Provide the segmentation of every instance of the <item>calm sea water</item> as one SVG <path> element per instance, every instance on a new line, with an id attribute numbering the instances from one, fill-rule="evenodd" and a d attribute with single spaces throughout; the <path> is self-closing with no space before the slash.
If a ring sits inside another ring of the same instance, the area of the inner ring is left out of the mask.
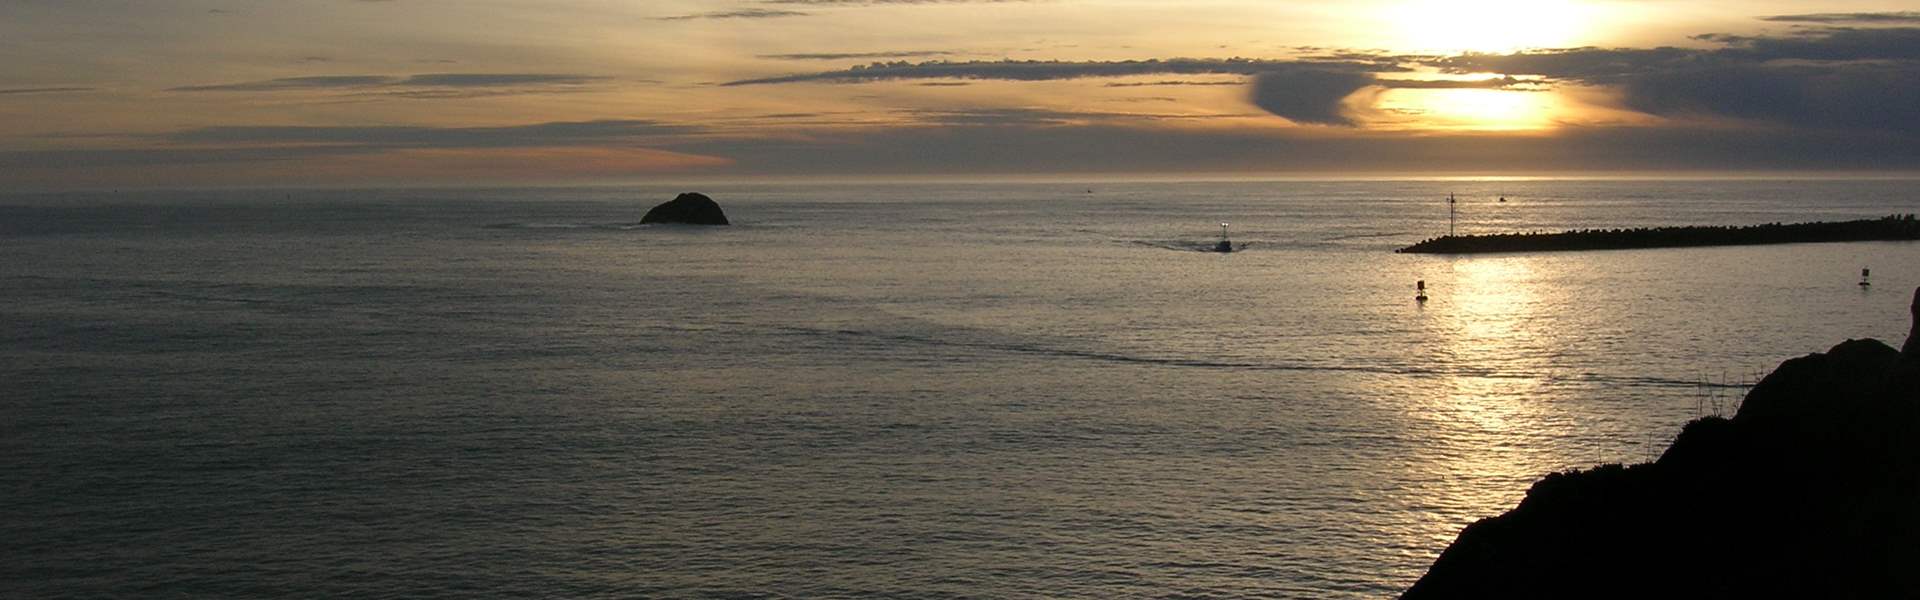
<path id="1" fill-rule="evenodd" d="M 1535 478 L 1553 470 L 1651 458 L 1688 418 L 1731 407 L 1741 387 L 1780 361 L 1854 337 L 1904 338 L 1908 295 L 1920 281 L 1920 244 L 1867 243 L 1446 257 L 1393 255 L 1393 248 L 1446 232 L 1446 193 L 1459 193 L 1461 232 L 1843 219 L 1920 211 L 1915 181 L 1391 182 L 727 186 L 708 188 L 738 224 L 716 229 L 632 224 L 673 189 L 188 192 L 0 196 L 0 594 L 9 597 L 847 597 L 851 598 L 1388 597 L 1410 584 L 1466 523 L 1510 508 Z M 1246 252 L 1209 255 L 1222 220 Z M 1417 305 L 1412 284 L 1424 278 L 1434 298 Z M 1861 267 L 1873 268 L 1873 287 L 1856 286 Z"/>

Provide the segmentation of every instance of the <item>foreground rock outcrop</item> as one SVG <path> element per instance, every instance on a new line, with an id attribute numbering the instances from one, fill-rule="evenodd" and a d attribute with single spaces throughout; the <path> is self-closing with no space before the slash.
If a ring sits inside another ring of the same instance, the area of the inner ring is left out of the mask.
<path id="1" fill-rule="evenodd" d="M 719 205 L 706 195 L 699 193 L 681 193 L 674 199 L 656 206 L 649 210 L 643 217 L 641 224 L 662 223 L 670 223 L 704 225 L 730 225 L 729 221 Z"/>
<path id="2" fill-rule="evenodd" d="M 1402 598 L 1920 598 L 1920 349 L 1912 338 L 1900 352 L 1876 340 L 1849 340 L 1826 352 L 1786 361 L 1751 391 L 1734 418 L 1709 417 L 1690 422 L 1663 455 L 1653 463 L 1550 475 L 1535 484 L 1517 509 L 1471 524 Z M 1915 334 L 1920 336 L 1920 292 L 1915 291 Z"/>

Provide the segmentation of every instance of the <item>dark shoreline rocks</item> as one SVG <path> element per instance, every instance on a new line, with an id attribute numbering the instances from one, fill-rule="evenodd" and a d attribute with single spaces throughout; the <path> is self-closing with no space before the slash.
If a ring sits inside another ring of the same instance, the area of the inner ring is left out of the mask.
<path id="1" fill-rule="evenodd" d="M 642 217 L 641 224 L 668 223 L 703 225 L 730 225 L 728 219 L 718 204 L 706 195 L 699 193 L 682 193 L 672 200 L 653 207 Z"/>
<path id="2" fill-rule="evenodd" d="M 1446 236 L 1430 239 L 1395 251 L 1399 253 L 1456 254 L 1544 251 L 1566 251 L 1832 242 L 1920 240 L 1920 220 L 1911 214 L 1841 222 L 1777 223 L 1740 227 L 1696 226 L 1624 229 L 1584 230 L 1554 233 L 1541 233 Z"/>
<path id="3" fill-rule="evenodd" d="M 1549 475 L 1536 483 L 1515 510 L 1471 524 L 1401 598 L 1920 598 L 1920 350 L 1911 338 L 1904 353 L 1875 340 L 1849 340 L 1824 353 L 1787 360 L 1752 389 L 1733 418 L 1709 417 L 1690 422 L 1656 462 Z M 1920 334 L 1920 289 L 1912 311 Z"/>

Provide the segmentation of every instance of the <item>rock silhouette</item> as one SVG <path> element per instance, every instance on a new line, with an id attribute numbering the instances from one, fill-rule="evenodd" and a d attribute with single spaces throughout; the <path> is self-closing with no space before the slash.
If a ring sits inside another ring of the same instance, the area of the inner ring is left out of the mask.
<path id="1" fill-rule="evenodd" d="M 1902 353 L 1911 360 L 1920 358 L 1920 288 L 1917 288 L 1910 309 L 1913 320 L 1908 339 L 1902 349 Z"/>
<path id="2" fill-rule="evenodd" d="M 674 199 L 656 206 L 649 210 L 641 220 L 641 224 L 662 223 L 671 223 L 705 225 L 730 225 L 728 219 L 718 204 L 706 195 L 699 193 L 681 193 Z"/>
<path id="3" fill-rule="evenodd" d="M 1920 436 L 1920 350 L 1911 336 L 1901 352 L 1875 340 L 1849 340 L 1824 353 L 1787 360 L 1752 389 L 1733 418 L 1707 417 L 1690 422 L 1656 462 L 1549 475 L 1536 483 L 1515 510 L 1471 524 L 1401 598 L 1920 598 Z M 1916 290 L 1914 335 L 1920 336 L 1920 290 Z"/>

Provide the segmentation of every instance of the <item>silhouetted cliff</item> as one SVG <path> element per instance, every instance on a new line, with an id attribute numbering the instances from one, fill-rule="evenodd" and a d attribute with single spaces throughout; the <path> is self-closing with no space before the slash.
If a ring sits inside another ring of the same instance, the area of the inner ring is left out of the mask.
<path id="1" fill-rule="evenodd" d="M 1848 340 L 1825 353 L 1787 360 L 1755 387 L 1732 419 L 1709 417 L 1690 422 L 1661 457 L 1652 463 L 1549 475 L 1536 483 L 1516 509 L 1469 525 L 1403 598 L 1413 600 L 1436 598 L 1920 598 L 1920 358 L 1911 339 L 1904 353 L 1875 340 Z M 1920 292 L 1915 296 L 1916 333 L 1920 333 Z"/>

